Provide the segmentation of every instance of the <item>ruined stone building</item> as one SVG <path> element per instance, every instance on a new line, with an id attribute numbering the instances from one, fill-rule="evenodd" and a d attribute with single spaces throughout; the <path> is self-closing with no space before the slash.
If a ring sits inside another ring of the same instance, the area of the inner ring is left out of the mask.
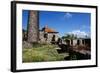
<path id="1" fill-rule="evenodd" d="M 90 47 L 91 42 L 90 38 L 82 38 L 78 39 L 67 39 L 66 42 L 70 45 L 74 46 L 79 45 L 89 45 Z"/>
<path id="2" fill-rule="evenodd" d="M 79 49 L 90 50 L 91 48 L 91 39 L 89 38 L 82 38 L 78 39 L 68 39 L 66 40 L 66 44 L 70 46 L 73 46 L 73 48 L 77 48 L 77 51 Z"/>
<path id="3" fill-rule="evenodd" d="M 39 32 L 37 41 L 35 42 L 46 43 L 50 43 L 48 44 L 52 43 L 56 43 L 59 37 L 58 36 L 58 32 L 57 32 L 53 29 L 52 29 L 47 26 L 43 27 L 42 29 L 37 32 Z M 27 31 L 23 30 L 23 40 L 26 40 L 28 38 L 27 35 Z M 32 39 L 31 37 L 32 41 L 34 38 L 36 40 L 37 39 L 33 37 Z M 30 34 L 33 35 L 33 34 L 34 33 Z M 35 34 L 34 36 L 36 36 Z"/>
<path id="4" fill-rule="evenodd" d="M 58 38 L 60 38 L 58 35 L 59 32 L 58 32 L 51 28 L 47 26 L 44 26 L 40 31 L 39 28 L 39 18 L 38 11 L 36 11 L 30 10 L 29 13 L 28 23 L 28 27 L 27 30 L 23 30 L 23 38 L 22 36 L 23 40 L 24 42 L 25 40 L 25 42 L 30 44 L 33 43 L 50 43 L 55 44 L 58 40 Z M 87 38 L 83 39 L 70 39 L 66 40 L 66 43 L 64 43 L 71 46 L 80 45 L 87 45 L 88 44 L 90 48 L 91 43 L 91 39 L 85 39 Z"/>
<path id="5" fill-rule="evenodd" d="M 43 29 L 39 31 L 39 38 L 40 42 L 52 43 L 56 43 L 56 42 L 58 39 L 58 32 L 53 29 L 52 29 L 47 26 L 43 27 L 45 28 L 41 28 Z"/>
<path id="6" fill-rule="evenodd" d="M 29 43 L 39 43 L 37 42 L 43 43 L 41 42 L 46 43 L 55 43 L 56 40 L 57 42 L 58 36 L 58 32 L 57 32 L 53 29 L 52 29 L 47 26 L 46 26 L 40 30 L 39 29 L 39 18 L 38 11 L 30 10 L 29 13 L 28 21 L 27 30 L 25 30 L 27 31 L 23 30 L 23 40 L 28 42 Z"/>

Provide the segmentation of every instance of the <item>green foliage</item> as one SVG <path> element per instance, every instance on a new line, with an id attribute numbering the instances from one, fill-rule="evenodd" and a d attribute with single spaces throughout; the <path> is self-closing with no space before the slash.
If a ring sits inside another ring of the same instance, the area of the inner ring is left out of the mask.
<path id="1" fill-rule="evenodd" d="M 65 40 L 68 39 L 78 39 L 76 38 L 78 37 L 73 34 L 68 34 L 64 36 L 61 38 Z"/>
<path id="2" fill-rule="evenodd" d="M 36 43 L 32 49 L 23 49 L 23 51 L 22 55 L 23 53 L 22 58 L 23 62 L 38 62 L 51 61 L 57 61 L 64 60 L 64 57 L 58 54 L 59 53 L 55 50 L 57 49 L 53 49 L 57 47 L 57 45 L 43 44 L 45 45 L 41 44 L 36 45 Z"/>

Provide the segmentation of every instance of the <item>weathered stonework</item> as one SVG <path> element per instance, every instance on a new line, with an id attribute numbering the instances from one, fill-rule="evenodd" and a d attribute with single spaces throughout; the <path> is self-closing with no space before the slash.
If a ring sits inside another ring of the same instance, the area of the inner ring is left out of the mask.
<path id="1" fill-rule="evenodd" d="M 27 41 L 23 41 L 22 44 L 23 45 L 22 48 L 25 49 L 29 49 L 33 48 L 32 44 L 28 43 Z"/>
<path id="2" fill-rule="evenodd" d="M 55 41 L 59 40 L 57 39 L 59 38 L 57 33 L 50 33 L 43 32 L 45 31 L 40 31 L 39 36 L 40 42 L 45 43 L 51 43 L 52 41 L 53 35 L 55 35 Z M 44 36 L 44 34 L 46 33 L 47 35 L 47 40 Z"/>
<path id="3" fill-rule="evenodd" d="M 41 31 L 39 33 L 39 39 L 40 43 L 45 43 L 44 33 L 45 32 Z"/>
<path id="4" fill-rule="evenodd" d="M 29 12 L 29 18 L 28 23 L 27 36 L 27 42 L 31 44 L 32 43 L 39 43 L 37 42 L 44 43 L 50 43 L 53 41 L 51 40 L 56 41 L 58 40 L 58 34 L 57 33 L 59 32 L 55 32 L 55 31 L 51 29 L 46 26 L 43 28 L 45 29 L 40 31 L 39 28 L 39 22 L 38 24 L 39 20 L 38 17 L 39 19 L 38 15 L 38 11 L 34 11 L 32 10 L 30 11 Z M 46 34 L 47 34 L 47 38 L 43 36 Z"/>
<path id="5" fill-rule="evenodd" d="M 39 38 L 39 30 L 38 17 L 38 12 L 37 11 L 33 11 L 31 10 L 29 14 L 29 18 L 28 31 L 28 40 L 26 40 L 30 43 L 38 42 Z"/>
<path id="6" fill-rule="evenodd" d="M 73 39 L 68 39 L 69 42 L 66 43 L 72 46 L 81 45 L 85 45 L 85 39 L 75 39 L 71 40 Z"/>

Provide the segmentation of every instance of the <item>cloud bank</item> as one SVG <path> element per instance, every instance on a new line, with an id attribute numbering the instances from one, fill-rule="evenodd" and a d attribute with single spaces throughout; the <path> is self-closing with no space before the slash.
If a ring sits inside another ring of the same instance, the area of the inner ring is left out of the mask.
<path id="1" fill-rule="evenodd" d="M 87 33 L 83 31 L 77 30 L 75 30 L 71 32 L 68 32 L 68 34 L 73 34 L 77 36 L 77 38 L 83 38 L 90 37 L 90 34 Z"/>

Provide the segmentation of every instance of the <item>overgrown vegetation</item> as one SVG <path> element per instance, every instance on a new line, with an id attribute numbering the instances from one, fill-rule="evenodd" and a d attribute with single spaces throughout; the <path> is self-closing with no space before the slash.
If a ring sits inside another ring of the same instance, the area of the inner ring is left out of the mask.
<path id="1" fill-rule="evenodd" d="M 69 39 L 77 39 L 77 36 L 73 34 L 67 34 L 63 36 L 62 39 L 66 40 Z"/>
<path id="2" fill-rule="evenodd" d="M 23 60 L 22 58 L 23 62 L 41 62 L 46 61 L 44 62 L 49 61 L 59 61 L 64 60 L 64 56 L 58 54 L 57 50 L 53 48 L 56 48 L 57 46 L 57 45 L 43 44 L 33 44 L 33 48 L 29 49 L 23 49 L 23 54 L 22 52 L 23 55 L 22 56 Z"/>

